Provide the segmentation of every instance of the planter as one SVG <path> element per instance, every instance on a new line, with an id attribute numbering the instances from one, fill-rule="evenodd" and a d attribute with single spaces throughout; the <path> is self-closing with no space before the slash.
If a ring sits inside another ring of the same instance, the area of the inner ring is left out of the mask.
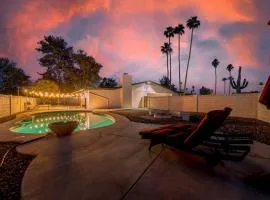
<path id="1" fill-rule="evenodd" d="M 67 122 L 55 122 L 48 125 L 49 128 L 55 133 L 56 133 L 57 137 L 67 136 L 71 134 L 76 128 L 78 126 L 78 122 L 76 121 L 69 121 Z"/>

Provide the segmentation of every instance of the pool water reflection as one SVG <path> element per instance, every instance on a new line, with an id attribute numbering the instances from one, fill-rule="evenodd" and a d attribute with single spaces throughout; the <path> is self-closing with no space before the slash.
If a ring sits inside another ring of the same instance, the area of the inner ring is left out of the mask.
<path id="1" fill-rule="evenodd" d="M 13 127 L 9 129 L 13 132 L 28 134 L 41 134 L 49 132 L 48 124 L 55 122 L 78 121 L 79 123 L 78 127 L 74 130 L 76 131 L 89 129 L 98 128 L 106 126 L 108 126 L 114 123 L 114 119 L 111 116 L 103 114 L 96 114 L 91 112 L 73 111 L 58 111 L 56 112 L 52 112 L 40 113 L 32 115 L 30 119 L 27 119 L 19 122 Z"/>

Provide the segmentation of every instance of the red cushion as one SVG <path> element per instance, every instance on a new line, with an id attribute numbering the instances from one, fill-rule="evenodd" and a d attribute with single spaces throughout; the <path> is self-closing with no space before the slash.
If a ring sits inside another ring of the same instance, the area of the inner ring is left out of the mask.
<path id="1" fill-rule="evenodd" d="M 178 133 L 168 135 L 167 138 L 176 138 L 185 134 L 187 133 L 185 132 L 176 132 Z"/>
<path id="2" fill-rule="evenodd" d="M 223 110 L 216 110 L 208 112 L 200 122 L 195 130 L 185 139 L 184 143 L 187 145 L 191 146 L 195 146 L 199 144 L 204 140 L 208 138 L 212 135 L 214 131 L 220 127 L 224 121 L 228 116 L 230 114 L 231 110 L 230 108 L 226 108 Z"/>
<path id="3" fill-rule="evenodd" d="M 155 131 L 161 130 L 162 129 L 171 127 L 173 125 L 164 125 L 166 126 L 162 126 L 157 128 L 145 129 L 139 132 L 140 135 L 149 134 L 150 134 Z"/>
<path id="4" fill-rule="evenodd" d="M 269 110 L 270 108 L 270 75 L 261 93 L 259 100 L 260 103 L 265 105 Z"/>
<path id="5" fill-rule="evenodd" d="M 139 132 L 140 135 L 150 135 L 154 134 L 152 133 L 157 134 L 153 132 L 155 132 L 165 129 L 177 129 L 178 131 L 180 130 L 191 129 L 192 131 L 192 126 L 187 124 L 179 124 L 175 125 L 173 124 L 170 124 L 156 128 L 146 129 Z"/>
<path id="6" fill-rule="evenodd" d="M 192 125 L 186 124 L 179 124 L 171 126 L 174 127 L 172 128 L 183 130 L 184 129 L 188 129 L 192 127 Z"/>

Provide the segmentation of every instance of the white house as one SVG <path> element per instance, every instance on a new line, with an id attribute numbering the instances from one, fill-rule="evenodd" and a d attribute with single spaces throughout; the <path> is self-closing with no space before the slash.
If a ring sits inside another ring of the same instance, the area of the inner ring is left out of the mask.
<path id="1" fill-rule="evenodd" d="M 125 72 L 120 78 L 120 87 L 112 88 L 98 88 L 86 90 L 81 92 L 82 96 L 85 100 L 86 108 L 88 109 L 103 108 L 137 108 L 146 106 L 146 96 L 172 96 L 178 94 L 171 90 L 164 87 L 159 84 L 152 81 L 148 81 L 136 83 L 132 83 L 132 77 Z"/>

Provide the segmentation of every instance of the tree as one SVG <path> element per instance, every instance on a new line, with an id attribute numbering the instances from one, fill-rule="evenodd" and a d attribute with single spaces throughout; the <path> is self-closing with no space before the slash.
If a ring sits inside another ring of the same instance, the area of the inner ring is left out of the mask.
<path id="1" fill-rule="evenodd" d="M 73 54 L 73 48 L 69 46 L 68 45 L 66 41 L 61 37 L 58 37 L 50 35 L 48 36 L 44 36 L 44 39 L 38 42 L 38 46 L 39 45 L 36 49 L 36 50 L 43 55 L 40 59 L 39 57 L 39 62 L 42 67 L 46 68 L 45 72 L 41 74 L 43 79 L 47 79 L 55 81 L 60 85 L 65 83 L 65 74 L 66 70 L 70 70 L 72 68 L 73 64 L 72 56 Z"/>
<path id="2" fill-rule="evenodd" d="M 167 76 L 163 76 L 159 81 L 161 86 L 162 86 L 171 90 L 175 92 L 177 91 L 177 89 L 174 84 L 171 83 L 169 78 Z"/>
<path id="3" fill-rule="evenodd" d="M 168 59 L 168 55 L 172 52 L 172 48 L 171 48 L 170 44 L 165 42 L 163 46 L 161 46 L 161 52 L 164 54 L 166 54 L 167 60 L 167 77 L 169 77 L 169 70 Z"/>
<path id="4" fill-rule="evenodd" d="M 226 93 L 226 81 L 229 80 L 225 77 L 223 77 L 222 80 L 224 83 L 224 96 Z"/>
<path id="5" fill-rule="evenodd" d="M 28 91 L 31 92 L 35 92 L 40 93 L 38 92 L 47 93 L 45 92 L 50 93 L 58 93 L 60 92 L 60 88 L 58 84 L 54 81 L 50 80 L 39 79 L 41 80 L 38 80 L 32 85 L 27 88 Z"/>
<path id="6" fill-rule="evenodd" d="M 171 37 L 174 37 L 174 28 L 170 26 L 169 27 L 168 26 L 164 32 L 165 37 L 168 38 L 169 44 L 171 47 L 171 39 L 170 41 Z M 170 69 L 169 78 L 169 79 L 171 83 L 171 52 L 173 51 L 169 52 Z"/>
<path id="7" fill-rule="evenodd" d="M 68 83 L 73 85 L 72 86 L 76 89 L 85 89 L 91 87 L 95 87 L 96 85 L 100 80 L 99 72 L 102 67 L 102 65 L 96 62 L 96 61 L 93 57 L 88 55 L 82 50 L 79 50 L 75 53 L 73 53 L 73 61 L 74 65 L 73 67 L 66 70 L 65 74 L 66 74 L 65 78 Z"/>
<path id="8" fill-rule="evenodd" d="M 104 77 L 101 82 L 100 81 L 99 87 L 104 88 L 112 88 L 117 86 L 118 85 L 115 79 L 111 78 L 108 78 Z"/>
<path id="9" fill-rule="evenodd" d="M 216 57 L 212 62 L 212 66 L 214 67 L 215 71 L 215 81 L 214 94 L 216 95 L 217 80 L 217 75 L 216 70 L 220 62 L 219 61 Z"/>
<path id="10" fill-rule="evenodd" d="M 213 93 L 213 90 L 210 89 L 203 86 L 202 87 L 199 91 L 201 96 L 202 95 L 209 95 Z"/>
<path id="11" fill-rule="evenodd" d="M 29 78 L 31 78 L 27 75 L 26 75 L 24 71 L 16 66 L 16 63 L 12 61 L 7 58 L 0 58 L 0 93 L 5 94 L 16 94 L 16 93 L 21 86 L 28 85 L 30 82 Z"/>
<path id="12" fill-rule="evenodd" d="M 191 92 L 192 95 L 195 94 L 195 86 L 193 84 Z"/>
<path id="13" fill-rule="evenodd" d="M 233 69 L 234 68 L 232 64 L 229 64 L 226 69 L 227 69 L 229 73 L 229 78 L 227 79 L 231 82 L 232 81 L 232 77 L 231 72 Z M 231 93 L 231 84 L 229 84 L 229 96 Z"/>
<path id="14" fill-rule="evenodd" d="M 45 36 L 44 39 L 38 42 L 39 47 L 35 49 L 43 55 L 39 60 L 39 64 L 47 69 L 42 75 L 42 79 L 52 80 L 58 83 L 62 91 L 68 92 L 74 89 L 79 89 L 93 87 L 97 84 L 100 79 L 99 72 L 102 67 L 102 65 L 96 62 L 96 61 L 93 57 L 86 54 L 83 50 L 78 50 L 75 54 L 72 47 L 67 45 L 67 43 L 62 37 L 49 36 Z"/>
<path id="15" fill-rule="evenodd" d="M 185 29 L 184 31 L 185 27 L 181 24 L 177 24 L 179 25 L 175 27 L 174 30 L 174 34 L 177 34 L 178 36 L 178 56 L 179 72 L 179 89 L 180 93 L 182 89 L 181 84 L 182 86 L 181 77 L 181 71 L 180 56 L 180 36 L 181 36 L 185 33 Z"/>
<path id="16" fill-rule="evenodd" d="M 186 73 L 185 77 L 184 88 L 186 88 L 187 80 L 189 65 L 190 61 L 191 53 L 193 38 L 194 29 L 198 28 L 200 26 L 200 22 L 197 18 L 197 16 L 193 17 L 191 17 L 191 18 L 187 20 L 187 26 L 190 30 L 191 28 L 191 38 L 189 52 L 188 60 L 187 64 Z"/>
<path id="17" fill-rule="evenodd" d="M 163 76 L 159 81 L 162 86 L 168 88 L 170 88 L 170 81 L 168 77 L 167 76 Z"/>

